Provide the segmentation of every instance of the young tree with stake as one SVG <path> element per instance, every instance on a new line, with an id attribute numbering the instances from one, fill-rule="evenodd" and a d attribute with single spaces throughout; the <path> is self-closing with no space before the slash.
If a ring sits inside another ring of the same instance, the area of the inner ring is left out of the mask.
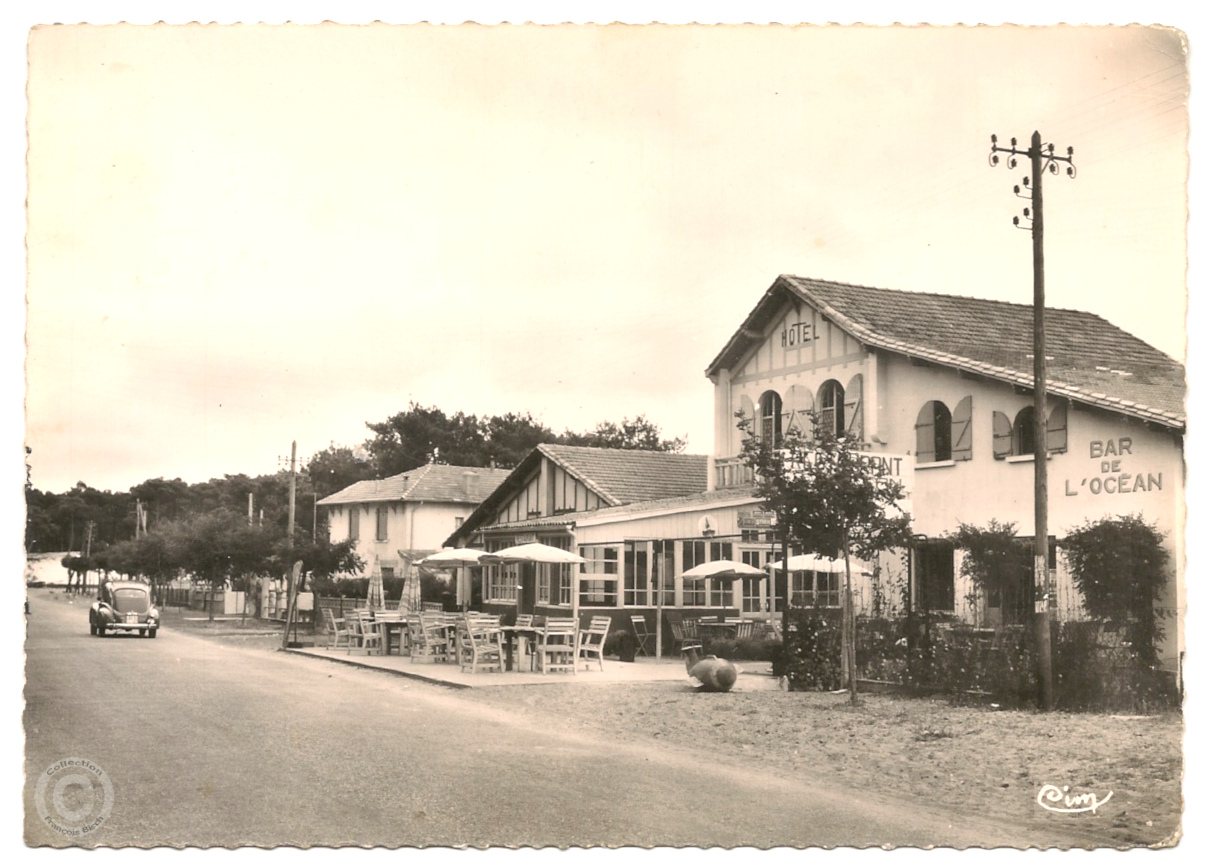
<path id="1" fill-rule="evenodd" d="M 845 569 L 842 621 L 842 673 L 849 685 L 851 702 L 857 703 L 851 558 L 872 559 L 881 551 L 908 544 L 911 536 L 911 517 L 900 505 L 905 489 L 862 449 L 858 438 L 851 434 L 832 436 L 813 423 L 810 441 L 797 430 L 787 431 L 776 444 L 752 435 L 745 436 L 740 457 L 754 469 L 757 493 L 776 516 L 777 528 L 785 541 L 798 543 L 804 551 L 832 559 L 844 559 Z M 747 421 L 741 416 L 740 429 L 748 431 Z"/>

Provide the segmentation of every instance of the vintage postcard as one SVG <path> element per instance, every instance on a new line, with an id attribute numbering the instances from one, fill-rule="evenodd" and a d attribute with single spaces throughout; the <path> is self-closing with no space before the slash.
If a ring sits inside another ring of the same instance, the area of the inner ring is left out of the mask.
<path id="1" fill-rule="evenodd" d="M 1113 27 L 629 24 L 45 24 L 28 30 L 23 755 L 22 834 L 26 847 L 825 848 L 1180 849 L 1198 827 L 1183 803 L 1185 685 L 1193 693 L 1186 536 L 1190 464 L 1188 302 L 1189 34 L 1169 21 Z"/>

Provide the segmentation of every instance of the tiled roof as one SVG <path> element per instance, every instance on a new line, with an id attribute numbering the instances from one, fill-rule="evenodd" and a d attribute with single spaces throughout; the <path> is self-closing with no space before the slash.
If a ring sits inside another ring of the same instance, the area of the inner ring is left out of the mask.
<path id="1" fill-rule="evenodd" d="M 541 444 L 538 450 L 576 477 L 613 506 L 694 493 L 707 490 L 707 457 L 662 452 Z"/>
<path id="2" fill-rule="evenodd" d="M 760 502 L 753 484 L 698 492 L 685 496 L 639 501 L 619 506 L 491 525 L 482 528 L 489 531 L 537 529 L 558 526 L 582 526 L 592 520 L 599 524 L 640 514 L 681 512 L 704 508 L 711 508 L 735 501 L 748 502 Z"/>
<path id="3" fill-rule="evenodd" d="M 403 501 L 426 502 L 480 503 L 504 481 L 511 472 L 506 469 L 493 469 L 481 467 L 465 467 L 436 464 L 428 464 L 407 472 L 382 479 L 360 481 L 319 501 L 318 506 L 357 502 Z M 470 472 L 471 488 L 466 492 L 466 477 Z"/>
<path id="4" fill-rule="evenodd" d="M 488 524 L 502 504 L 518 493 L 543 460 L 549 460 L 569 473 L 612 506 L 704 492 L 707 487 L 707 456 L 636 450 L 611 449 L 551 444 L 540 444 L 511 473 L 510 477 L 492 495 L 487 497 L 444 544 L 453 544 L 474 529 Z M 557 518 L 559 524 L 570 523 L 570 514 L 558 516 L 544 516 L 535 520 L 549 527 L 551 518 Z"/>
<path id="5" fill-rule="evenodd" d="M 718 356 L 708 373 L 740 361 L 754 339 L 744 332 L 754 330 L 789 292 L 820 309 L 825 315 L 864 344 L 1027 387 L 1033 386 L 1032 306 L 965 297 L 880 289 L 781 275 L 751 313 L 747 322 Z M 1094 314 L 1050 307 L 1044 311 L 1048 393 L 1180 429 L 1185 425 L 1185 380 L 1183 364 Z"/>

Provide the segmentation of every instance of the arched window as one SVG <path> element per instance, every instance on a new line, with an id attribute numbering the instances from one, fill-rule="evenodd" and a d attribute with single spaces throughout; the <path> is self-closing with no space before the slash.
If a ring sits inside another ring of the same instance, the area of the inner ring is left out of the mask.
<path id="1" fill-rule="evenodd" d="M 761 395 L 760 412 L 760 430 L 762 441 L 767 448 L 772 449 L 780 442 L 782 430 L 781 425 L 782 402 L 780 397 L 775 391 L 767 391 Z"/>
<path id="2" fill-rule="evenodd" d="M 820 387 L 817 397 L 820 431 L 822 435 L 836 438 L 842 436 L 845 431 L 845 400 L 844 389 L 837 380 L 828 380 Z"/>
<path id="3" fill-rule="evenodd" d="M 1013 454 L 1018 455 L 1034 454 L 1035 446 L 1035 415 L 1033 406 L 1028 406 L 1019 411 L 1014 420 L 1012 432 L 1013 440 L 1012 444 Z"/>
<path id="4" fill-rule="evenodd" d="M 939 401 L 928 401 L 922 408 L 916 421 L 916 453 L 917 463 L 928 463 L 952 460 L 952 415 L 946 405 Z"/>

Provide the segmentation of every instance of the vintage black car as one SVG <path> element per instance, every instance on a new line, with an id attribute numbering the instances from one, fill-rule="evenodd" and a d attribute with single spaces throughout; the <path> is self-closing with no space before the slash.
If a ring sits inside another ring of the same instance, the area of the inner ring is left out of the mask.
<path id="1" fill-rule="evenodd" d="M 100 584 L 98 599 L 91 605 L 89 613 L 90 634 L 104 636 L 110 631 L 118 632 L 122 631 L 133 632 L 155 639 L 159 625 L 159 612 L 153 604 L 150 587 L 146 584 L 134 581 L 104 581 Z"/>

